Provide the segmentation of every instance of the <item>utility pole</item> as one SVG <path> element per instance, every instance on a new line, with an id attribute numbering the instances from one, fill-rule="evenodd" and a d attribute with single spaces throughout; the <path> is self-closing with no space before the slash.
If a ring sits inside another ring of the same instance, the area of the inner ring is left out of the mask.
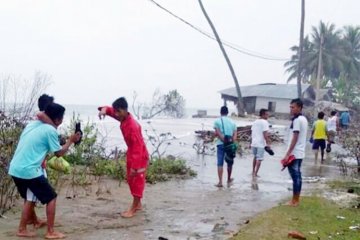
<path id="1" fill-rule="evenodd" d="M 321 34 L 320 41 L 320 45 L 318 61 L 317 75 L 316 84 L 316 90 L 315 105 L 314 114 L 316 119 L 317 112 L 316 111 L 316 107 L 318 106 L 320 98 L 320 83 L 322 76 L 322 55 L 323 49 L 324 37 L 322 32 Z"/>
<path id="2" fill-rule="evenodd" d="M 305 0 L 300 0 L 302 1 L 301 8 L 301 17 L 300 36 L 299 44 L 298 57 L 297 76 L 297 86 L 298 98 L 302 98 L 302 81 L 301 77 L 302 68 L 303 50 L 304 32 L 305 14 Z"/>
<path id="3" fill-rule="evenodd" d="M 221 51 L 224 56 L 234 81 L 238 99 L 237 104 L 238 115 L 242 117 L 245 116 L 244 105 L 240 87 L 238 80 L 230 60 L 224 48 L 220 38 L 213 23 L 212 22 L 205 9 L 201 0 L 198 0 L 201 9 L 211 28 L 213 32 L 221 50 Z"/>

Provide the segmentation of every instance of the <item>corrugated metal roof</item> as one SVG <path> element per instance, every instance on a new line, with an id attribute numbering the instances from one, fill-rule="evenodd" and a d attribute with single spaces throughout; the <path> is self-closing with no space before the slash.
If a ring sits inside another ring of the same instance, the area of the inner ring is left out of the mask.
<path id="1" fill-rule="evenodd" d="M 272 84 L 268 83 L 270 84 L 262 84 L 245 86 L 241 86 L 241 92 L 243 97 L 266 97 L 273 98 L 292 99 L 297 98 L 297 85 L 295 84 Z M 230 88 L 222 90 L 219 92 L 222 94 L 234 97 L 237 97 L 236 89 L 233 87 L 234 88 Z M 310 86 L 309 84 L 303 84 L 302 86 L 302 90 L 303 94 L 304 94 Z"/>

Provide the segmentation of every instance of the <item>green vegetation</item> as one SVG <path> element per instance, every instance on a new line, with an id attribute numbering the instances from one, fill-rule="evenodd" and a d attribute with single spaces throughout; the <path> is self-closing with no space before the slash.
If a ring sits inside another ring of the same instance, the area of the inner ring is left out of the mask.
<path id="1" fill-rule="evenodd" d="M 360 90 L 359 86 L 360 78 L 360 26 L 346 26 L 338 30 L 334 24 L 326 24 L 321 21 L 317 27 L 313 27 L 310 36 L 305 36 L 303 47 L 303 56 L 302 65 L 300 69 L 301 73 L 302 82 L 305 83 L 315 84 L 317 73 L 321 39 L 323 38 L 322 51 L 322 59 L 321 86 L 323 87 L 331 85 L 334 89 L 334 96 L 336 101 L 344 104 L 350 107 L 354 107 L 359 106 L 360 102 L 359 94 Z M 288 81 L 296 79 L 298 71 L 298 58 L 299 46 L 294 46 L 289 48 L 295 53 L 288 62 L 285 62 L 286 72 L 290 74 Z"/>
<path id="2" fill-rule="evenodd" d="M 263 240 L 287 239 L 288 232 L 297 231 L 305 235 L 307 240 L 330 239 L 338 239 L 355 240 L 359 239 L 359 230 L 349 230 L 351 226 L 360 226 L 360 209 L 342 209 L 337 205 L 325 199 L 316 197 L 303 197 L 300 206 L 296 208 L 285 206 L 279 206 L 272 209 L 257 216 L 234 237 L 233 240 L 254 240 L 252 239 Z"/>
<path id="3" fill-rule="evenodd" d="M 343 181 L 337 180 L 331 181 L 327 183 L 332 189 L 337 189 L 341 191 L 347 192 L 349 191 L 354 193 L 360 196 L 360 181 L 355 179 L 351 181 Z"/>

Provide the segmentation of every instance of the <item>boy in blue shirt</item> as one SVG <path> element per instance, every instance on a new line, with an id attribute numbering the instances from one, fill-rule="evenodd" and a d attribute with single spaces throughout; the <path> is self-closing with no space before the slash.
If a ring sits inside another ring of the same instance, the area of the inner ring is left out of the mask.
<path id="1" fill-rule="evenodd" d="M 237 128 L 234 122 L 229 118 L 227 116 L 229 112 L 227 107 L 223 106 L 220 111 L 221 117 L 215 121 L 214 125 L 215 133 L 218 139 L 217 142 L 217 159 L 218 173 L 219 183 L 215 187 L 223 187 L 222 179 L 223 177 L 223 167 L 225 159 L 225 144 L 229 142 L 235 142 L 237 138 Z M 227 162 L 228 184 L 231 184 L 234 180 L 231 178 L 233 163 L 233 159 Z"/>
<path id="2" fill-rule="evenodd" d="M 46 210 L 48 227 L 45 239 L 58 239 L 65 238 L 65 235 L 54 230 L 56 202 L 57 194 L 43 175 L 43 171 L 41 166 L 46 155 L 50 152 L 54 153 L 58 157 L 63 156 L 69 149 L 71 145 L 79 140 L 81 135 L 79 133 L 71 136 L 65 145 L 61 148 L 59 141 L 57 131 L 55 127 L 40 121 L 33 121 L 26 126 L 22 133 L 15 153 L 10 163 L 9 174 L 13 179 L 21 196 L 25 201 L 19 226 L 17 236 L 22 237 L 34 237 L 36 234 L 27 230 L 27 223 L 32 217 L 33 210 L 35 203 L 27 200 L 27 191 L 31 190 L 34 195 L 42 204 L 46 204 Z M 47 106 L 45 113 L 51 120 L 57 128 L 62 123 L 65 111 L 64 107 L 58 104 L 52 103 Z"/>

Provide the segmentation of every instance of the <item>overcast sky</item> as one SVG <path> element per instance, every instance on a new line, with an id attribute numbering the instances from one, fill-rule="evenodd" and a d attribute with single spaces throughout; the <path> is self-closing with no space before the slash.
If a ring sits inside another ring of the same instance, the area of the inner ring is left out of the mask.
<path id="1" fill-rule="evenodd" d="M 0 72 L 2 76 L 9 74 L 26 78 L 31 78 L 37 70 L 50 75 L 52 83 L 47 92 L 56 96 L 57 102 L 67 104 L 100 104 L 111 103 L 116 97 L 125 96 L 131 100 L 133 90 L 137 91 L 141 100 L 145 101 L 149 100 L 153 91 L 158 87 L 164 92 L 176 88 L 186 98 L 188 107 L 218 107 L 222 102 L 217 92 L 222 89 L 233 86 L 233 81 L 224 59 L 216 42 L 205 37 L 163 11 L 147 0 L 0 0 Z M 298 43 L 300 18 L 300 0 L 202 0 L 222 39 L 254 51 L 282 58 L 290 57 L 289 47 Z M 310 33 L 312 25 L 318 25 L 320 20 L 333 23 L 337 26 L 360 24 L 360 0 L 306 0 L 306 32 Z M 287 78 L 284 73 L 283 62 L 261 60 L 227 49 L 235 69 L 241 85 L 247 85 L 268 82 L 285 83 Z M 164 6 L 192 23 L 209 32 L 211 31 L 199 7 L 197 0 L 157 0 Z"/>

